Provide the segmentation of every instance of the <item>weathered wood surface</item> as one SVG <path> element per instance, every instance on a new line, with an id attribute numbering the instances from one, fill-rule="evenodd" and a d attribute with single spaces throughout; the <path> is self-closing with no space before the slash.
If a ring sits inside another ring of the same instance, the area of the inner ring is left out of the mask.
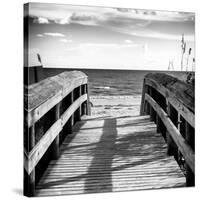
<path id="1" fill-rule="evenodd" d="M 174 158 L 166 155 L 167 147 L 161 135 L 156 132 L 156 125 L 150 121 L 149 116 L 133 116 L 135 117 L 101 118 L 88 117 L 75 125 L 73 134 L 66 138 L 60 150 L 61 154 L 60 159 L 51 161 L 47 169 L 36 187 L 36 196 L 42 196 L 76 194 L 101 192 L 124 191 L 128 191 L 150 189 L 162 188 L 181 187 L 185 186 L 185 178 Z"/>
<path id="2" fill-rule="evenodd" d="M 168 116 L 162 109 L 154 100 L 154 99 L 147 94 L 145 94 L 145 99 L 149 102 L 153 109 L 154 109 L 161 119 L 170 135 L 171 136 L 181 152 L 185 159 L 187 164 L 188 164 L 193 172 L 195 171 L 195 157 L 194 152 L 190 146 L 186 143 L 186 141 L 180 133 L 176 126 L 173 123 Z"/>
<path id="3" fill-rule="evenodd" d="M 169 102 L 172 106 L 173 105 L 176 109 L 191 125 L 193 128 L 195 125 L 195 115 L 194 117 L 195 109 L 195 100 L 194 95 L 195 97 L 194 91 L 194 87 L 176 78 L 163 73 L 150 73 L 145 76 L 144 85 L 148 85 L 152 87 L 162 94 Z M 141 113 L 142 111 L 143 110 L 141 106 Z"/>
<path id="4" fill-rule="evenodd" d="M 64 72 L 56 76 L 49 78 L 43 80 L 38 83 L 30 85 L 31 86 L 25 87 L 24 106 L 25 109 L 28 113 L 25 120 L 29 128 L 32 125 L 46 113 L 62 99 L 77 87 L 83 84 L 87 84 L 87 76 L 83 73 L 79 71 L 72 71 L 70 72 Z"/>
<path id="5" fill-rule="evenodd" d="M 28 174 L 32 173 L 31 172 L 37 164 L 44 154 L 50 145 L 57 136 L 58 138 L 58 135 L 62 129 L 65 124 L 68 120 L 73 114 L 81 104 L 87 100 L 87 94 L 84 94 L 75 101 L 57 120 L 49 129 L 40 140 L 34 147 L 28 155 L 25 154 L 24 157 L 24 166 Z"/>

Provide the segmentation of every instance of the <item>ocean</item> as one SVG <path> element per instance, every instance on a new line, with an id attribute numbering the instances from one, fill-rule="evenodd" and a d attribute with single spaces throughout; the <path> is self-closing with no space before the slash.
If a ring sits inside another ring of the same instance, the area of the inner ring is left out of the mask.
<path id="1" fill-rule="evenodd" d="M 157 72 L 155 71 L 148 71 L 140 70 L 142 71 L 136 70 L 115 70 L 93 69 L 60 69 L 62 68 L 55 69 L 49 68 L 45 68 L 45 77 L 53 76 L 54 75 L 58 74 L 63 71 L 79 70 L 83 72 L 88 75 L 89 85 L 89 89 L 90 95 L 95 96 L 130 96 L 141 95 L 144 76 L 148 73 L 153 72 Z M 185 72 L 169 71 L 163 71 L 163 72 L 179 78 L 179 79 L 183 80 L 187 77 Z"/>

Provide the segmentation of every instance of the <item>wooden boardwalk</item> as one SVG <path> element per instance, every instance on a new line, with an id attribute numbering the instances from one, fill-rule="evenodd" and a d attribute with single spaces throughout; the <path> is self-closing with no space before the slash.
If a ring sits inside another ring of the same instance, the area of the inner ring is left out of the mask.
<path id="1" fill-rule="evenodd" d="M 124 191 L 128 191 L 163 188 L 180 187 L 185 186 L 185 177 L 176 162 L 172 156 L 167 156 L 167 146 L 162 136 L 156 132 L 156 125 L 150 121 L 149 116 L 101 117 L 87 117 L 75 125 L 73 134 L 66 138 L 61 147 L 59 159 L 51 161 L 47 169 L 36 187 L 36 196 L 42 196 L 76 194 L 103 192 Z"/>

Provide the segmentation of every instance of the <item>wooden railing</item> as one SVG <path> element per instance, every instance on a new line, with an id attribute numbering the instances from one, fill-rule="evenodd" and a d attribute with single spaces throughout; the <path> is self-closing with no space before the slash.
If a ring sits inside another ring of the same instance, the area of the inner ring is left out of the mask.
<path id="1" fill-rule="evenodd" d="M 87 82 L 88 80 L 86 75 L 79 71 L 73 71 L 71 72 L 64 72 L 58 75 L 29 86 L 25 86 L 24 93 L 24 141 L 24 194 L 27 196 L 34 196 L 35 190 L 35 185 L 37 181 L 47 165 L 49 160 L 59 158 L 59 146 L 66 135 L 71 133 L 73 125 L 78 121 L 82 115 L 90 115 L 88 88 Z"/>
<path id="2" fill-rule="evenodd" d="M 168 146 L 168 155 L 173 155 L 182 168 L 185 173 L 186 177 L 186 186 L 194 186 L 195 182 L 195 176 L 194 178 L 195 170 L 195 121 L 194 98 L 194 86 L 185 83 L 181 81 L 174 77 L 161 73 L 150 73 L 145 76 L 143 84 L 143 90 L 141 106 L 140 114 L 143 115 L 149 114 L 151 118 L 157 125 L 157 132 L 162 133 L 162 134 L 166 141 Z"/>

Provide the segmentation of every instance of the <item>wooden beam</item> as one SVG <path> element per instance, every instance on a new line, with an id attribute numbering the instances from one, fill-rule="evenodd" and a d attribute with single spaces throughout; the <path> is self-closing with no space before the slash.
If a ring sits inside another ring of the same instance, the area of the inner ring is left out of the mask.
<path id="1" fill-rule="evenodd" d="M 159 116 L 165 125 L 165 126 L 176 144 L 180 150 L 186 161 L 186 162 L 190 167 L 193 173 L 195 171 L 194 168 L 194 153 L 190 146 L 188 145 L 178 130 L 173 123 L 169 118 L 168 116 L 158 104 L 147 94 L 145 94 L 145 100 L 148 101 Z"/>

